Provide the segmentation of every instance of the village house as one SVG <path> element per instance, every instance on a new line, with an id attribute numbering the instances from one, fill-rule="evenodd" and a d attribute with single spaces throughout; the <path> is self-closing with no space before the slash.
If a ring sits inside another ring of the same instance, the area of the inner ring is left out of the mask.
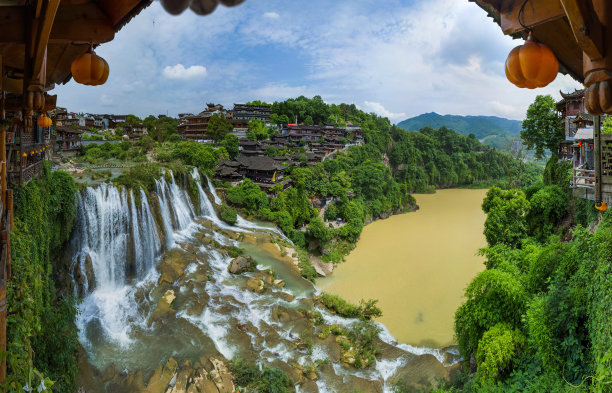
<path id="1" fill-rule="evenodd" d="M 197 115 L 189 114 L 179 114 L 179 124 L 177 130 L 179 135 L 184 139 L 198 141 L 205 141 L 210 139 L 206 132 L 209 119 L 215 114 L 227 117 L 227 111 L 219 104 L 208 103 L 206 109 Z"/>
<path id="2" fill-rule="evenodd" d="M 51 143 L 53 147 L 53 152 L 56 156 L 59 152 L 63 156 L 73 155 L 80 150 L 82 146 L 81 141 L 82 130 L 74 129 L 70 127 L 62 126 L 55 126 L 51 139 Z"/>
<path id="3" fill-rule="evenodd" d="M 123 125 L 123 129 L 124 135 L 128 135 L 131 138 L 140 138 L 148 135 L 148 131 L 146 126 L 142 123 L 139 123 L 135 124 L 125 124 Z"/>

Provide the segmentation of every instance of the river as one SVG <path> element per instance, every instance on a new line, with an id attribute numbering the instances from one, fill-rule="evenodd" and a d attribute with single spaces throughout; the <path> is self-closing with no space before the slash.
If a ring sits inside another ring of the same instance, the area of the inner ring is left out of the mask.
<path id="1" fill-rule="evenodd" d="M 449 189 L 416 196 L 420 209 L 416 212 L 393 216 L 388 219 L 377 221 L 365 227 L 355 250 L 346 258 L 346 262 L 338 266 L 331 277 L 321 280 L 318 286 L 321 290 L 338 295 L 352 302 L 372 298 L 377 299 L 384 315 L 378 320 L 385 325 L 399 342 L 418 346 L 443 347 L 454 343 L 453 330 L 454 313 L 461 301 L 465 288 L 474 276 L 484 268 L 484 258 L 477 255 L 478 249 L 487 245 L 483 232 L 485 217 L 480 205 L 488 190 Z"/>

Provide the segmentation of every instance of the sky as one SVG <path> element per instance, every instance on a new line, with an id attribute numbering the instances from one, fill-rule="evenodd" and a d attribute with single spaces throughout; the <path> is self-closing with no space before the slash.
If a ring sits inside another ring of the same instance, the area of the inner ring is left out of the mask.
<path id="1" fill-rule="evenodd" d="M 178 16 L 167 14 L 157 0 L 117 33 L 114 40 L 97 48 L 96 53 L 106 59 L 110 67 L 110 74 L 106 84 L 99 86 L 84 86 L 72 81 L 53 90 L 58 96 L 58 105 L 77 112 L 148 115 L 188 113 L 199 113 L 209 102 L 222 104 L 231 109 L 233 104 L 256 100 L 274 102 L 303 95 L 309 97 L 320 95 L 326 103 L 353 103 L 362 110 L 388 117 L 394 123 L 427 112 L 460 115 L 490 115 L 519 120 L 524 119 L 527 108 L 539 94 L 549 94 L 560 100 L 559 90 L 570 91 L 583 86 L 568 76 L 559 74 L 554 82 L 542 89 L 519 89 L 506 80 L 503 63 L 511 49 L 523 42 L 503 35 L 499 27 L 476 4 L 463 0 L 248 0 L 235 7 L 219 6 L 212 15 L 199 16 L 188 10 Z"/>

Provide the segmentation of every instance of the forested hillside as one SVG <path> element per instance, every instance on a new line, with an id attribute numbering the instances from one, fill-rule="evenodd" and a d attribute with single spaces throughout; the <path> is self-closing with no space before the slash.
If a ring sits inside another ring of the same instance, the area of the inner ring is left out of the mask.
<path id="1" fill-rule="evenodd" d="M 232 205 L 243 209 L 249 214 L 277 222 L 286 234 L 300 247 L 309 246 L 325 260 L 338 261 L 353 248 L 365 223 L 412 207 L 416 201 L 408 194 L 415 192 L 432 192 L 436 187 L 480 186 L 496 184 L 504 186 L 513 185 L 528 185 L 538 178 L 540 171 L 536 166 L 519 161 L 507 154 L 483 145 L 473 136 L 465 136 L 443 127 L 439 129 L 426 128 L 418 132 L 408 132 L 392 125 L 388 119 L 361 111 L 354 105 L 324 103 L 320 97 L 309 98 L 301 97 L 272 104 L 272 115 L 276 118 L 283 116 L 300 121 L 308 119 L 318 123 L 327 121 L 342 125 L 348 122 L 360 125 L 364 132 L 365 144 L 353 147 L 313 166 L 289 168 L 285 172 L 293 181 L 293 187 L 285 191 L 278 190 L 270 202 L 265 194 L 249 181 L 228 190 L 228 200 Z M 310 200 L 333 198 L 323 218 L 330 221 L 341 219 L 345 225 L 338 228 L 329 228 L 318 216 Z"/>
<path id="2" fill-rule="evenodd" d="M 507 150 L 510 146 L 511 142 L 518 139 L 522 128 L 521 121 L 507 119 L 494 116 L 474 116 L 440 115 L 432 111 L 403 121 L 398 124 L 400 128 L 411 131 L 415 131 L 426 127 L 439 128 L 443 126 L 453 130 L 463 135 L 467 135 L 474 134 L 478 139 L 484 143 L 500 149 Z"/>

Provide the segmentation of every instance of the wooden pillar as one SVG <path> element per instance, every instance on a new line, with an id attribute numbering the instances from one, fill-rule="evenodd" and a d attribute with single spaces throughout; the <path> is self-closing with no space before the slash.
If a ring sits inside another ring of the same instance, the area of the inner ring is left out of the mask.
<path id="1" fill-rule="evenodd" d="M 594 130 L 593 134 L 594 140 L 594 153 L 595 175 L 595 200 L 596 206 L 600 206 L 602 201 L 602 185 L 601 162 L 601 116 L 597 115 L 598 116 L 594 116 Z"/>

